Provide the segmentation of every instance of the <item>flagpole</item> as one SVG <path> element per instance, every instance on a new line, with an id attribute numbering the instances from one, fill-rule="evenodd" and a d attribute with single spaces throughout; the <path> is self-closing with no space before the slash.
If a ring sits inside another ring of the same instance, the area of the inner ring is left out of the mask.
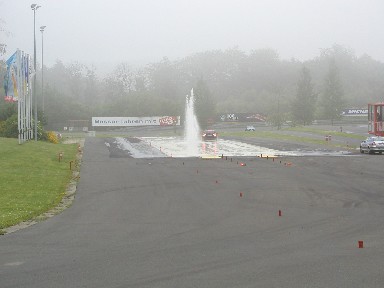
<path id="1" fill-rule="evenodd" d="M 34 125 L 35 131 L 35 141 L 37 141 L 37 124 L 38 120 L 37 113 L 37 104 L 36 85 L 36 33 L 35 29 L 36 19 L 36 10 L 42 6 L 40 6 L 32 3 L 31 8 L 34 12 L 34 55 L 34 72 L 35 72 L 34 76 L 33 91 L 33 95 L 35 103 L 35 108 L 34 115 L 35 121 Z"/>
<path id="2" fill-rule="evenodd" d="M 21 122 L 22 120 L 21 101 L 21 97 L 23 92 L 22 87 L 22 82 L 21 63 L 21 52 L 18 48 L 17 51 L 17 58 L 16 62 L 17 68 L 17 73 L 16 77 L 17 81 L 17 87 L 18 93 L 17 97 L 18 111 L 18 141 L 20 145 L 22 142 L 22 136 L 21 132 L 22 126 Z"/>

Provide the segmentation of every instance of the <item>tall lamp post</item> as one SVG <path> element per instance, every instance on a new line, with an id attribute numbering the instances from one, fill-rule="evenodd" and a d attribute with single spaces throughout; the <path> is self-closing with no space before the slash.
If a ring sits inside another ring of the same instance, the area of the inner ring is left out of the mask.
<path id="1" fill-rule="evenodd" d="M 6 49 L 6 45 L 4 44 L 0 44 L 0 55 L 6 54 L 5 53 Z"/>
<path id="2" fill-rule="evenodd" d="M 46 26 L 42 26 L 41 25 L 40 30 L 42 34 L 42 72 L 41 70 L 42 76 L 42 108 L 43 114 L 44 116 L 45 108 L 44 89 L 44 57 L 44 38 L 43 33 Z"/>
<path id="3" fill-rule="evenodd" d="M 35 108 L 34 115 L 35 121 L 34 125 L 35 133 L 35 141 L 37 141 L 37 121 L 38 123 L 37 114 L 37 96 L 35 92 L 36 92 L 36 33 L 35 29 L 36 19 L 36 10 L 42 6 L 40 6 L 32 3 L 31 8 L 34 12 L 34 70 L 35 74 L 34 75 L 33 94 L 34 99 L 35 103 Z"/>

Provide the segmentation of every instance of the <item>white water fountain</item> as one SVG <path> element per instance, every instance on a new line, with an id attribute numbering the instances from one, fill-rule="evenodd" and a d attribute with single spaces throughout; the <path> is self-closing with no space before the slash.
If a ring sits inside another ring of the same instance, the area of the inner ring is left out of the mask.
<path id="1" fill-rule="evenodd" d="M 193 156 L 198 156 L 199 154 L 200 134 L 200 130 L 198 122 L 195 113 L 194 108 L 195 100 L 193 92 L 193 89 L 191 89 L 191 95 L 186 95 L 185 114 L 185 129 L 184 133 L 186 145 L 186 151 L 188 155 Z"/>

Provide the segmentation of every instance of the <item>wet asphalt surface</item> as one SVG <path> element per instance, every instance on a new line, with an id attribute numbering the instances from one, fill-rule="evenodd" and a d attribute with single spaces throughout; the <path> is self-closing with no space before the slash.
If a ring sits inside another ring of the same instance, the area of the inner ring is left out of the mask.
<path id="1" fill-rule="evenodd" d="M 59 215 L 22 230 L 0 237 L 0 287 L 293 287 L 384 287 L 384 191 L 383 187 L 384 155 L 371 155 L 355 153 L 342 157 L 318 156 L 268 158 L 244 157 L 204 160 L 197 158 L 133 158 L 127 153 L 105 144 L 108 140 L 100 138 L 86 138 L 80 178 L 75 201 L 72 206 Z M 358 241 L 363 241 L 364 248 L 358 249 Z"/>

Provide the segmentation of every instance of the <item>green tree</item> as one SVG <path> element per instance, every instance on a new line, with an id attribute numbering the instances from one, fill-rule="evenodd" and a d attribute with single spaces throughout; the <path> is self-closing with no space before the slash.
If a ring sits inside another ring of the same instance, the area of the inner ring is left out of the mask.
<path id="1" fill-rule="evenodd" d="M 99 84 L 100 83 L 97 78 L 94 67 L 90 67 L 92 68 L 87 68 L 86 75 L 84 80 L 85 82 L 84 97 L 86 102 L 89 103 L 93 103 L 93 105 L 85 105 L 88 110 L 88 114 L 91 115 L 94 113 L 94 107 L 96 107 L 96 105 L 101 103 L 100 91 Z"/>
<path id="2" fill-rule="evenodd" d="M 291 104 L 291 108 L 293 120 L 295 123 L 303 125 L 310 125 L 314 119 L 315 108 L 317 98 L 315 92 L 314 94 L 311 75 L 309 69 L 303 66 L 297 86 L 297 91 L 296 96 L 293 100 Z"/>
<path id="3" fill-rule="evenodd" d="M 215 118 L 215 105 L 209 89 L 207 85 L 203 79 L 199 79 L 194 90 L 195 100 L 195 112 L 200 126 L 203 130 L 210 124 L 210 120 Z"/>
<path id="4" fill-rule="evenodd" d="M 171 62 L 168 58 L 163 58 L 161 62 L 152 65 L 148 67 L 148 75 L 150 78 L 148 85 L 148 87 L 155 99 L 174 99 L 183 94 L 180 88 L 179 80 L 180 76 L 180 73 L 177 69 L 176 65 Z"/>
<path id="5" fill-rule="evenodd" d="M 281 89 L 276 89 L 275 93 L 274 94 L 276 95 L 270 94 L 269 99 L 270 99 L 268 105 L 267 111 L 268 113 L 267 122 L 271 125 L 275 127 L 279 130 L 280 130 L 283 124 L 287 121 L 289 114 L 289 104 L 286 99 L 282 96 L 282 91 L 279 90 Z"/>
<path id="6" fill-rule="evenodd" d="M 322 98 L 321 105 L 323 109 L 323 114 L 326 119 L 331 120 L 331 124 L 333 125 L 334 121 L 341 118 L 341 113 L 343 106 L 343 91 L 342 84 L 340 78 L 339 71 L 334 60 L 335 59 L 331 59 L 329 63 L 329 70 L 325 78 L 324 83 L 324 89 L 322 94 Z"/>

